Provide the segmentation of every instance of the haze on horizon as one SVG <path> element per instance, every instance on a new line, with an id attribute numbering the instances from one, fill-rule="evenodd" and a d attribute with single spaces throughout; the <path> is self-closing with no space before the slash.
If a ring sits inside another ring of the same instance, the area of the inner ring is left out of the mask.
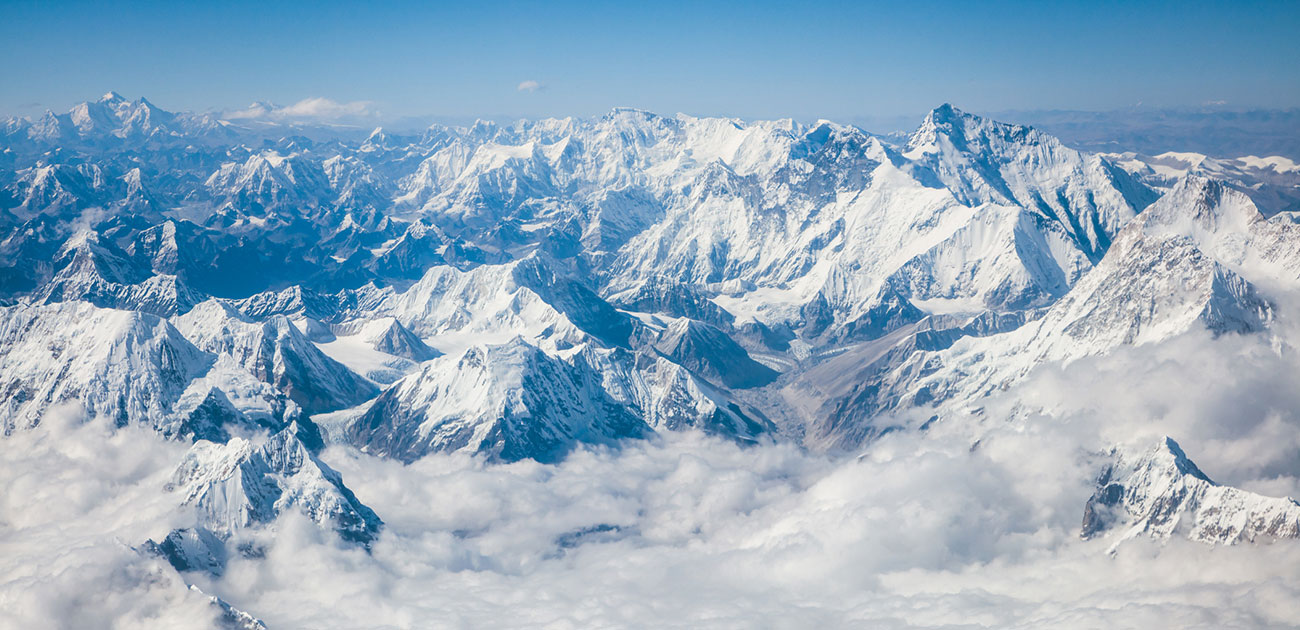
<path id="1" fill-rule="evenodd" d="M 322 118 L 358 116 L 379 121 L 418 117 L 457 119 L 596 115 L 621 105 L 661 112 L 758 118 L 913 119 L 944 101 L 972 111 L 1111 110 L 1138 106 L 1151 108 L 1286 109 L 1300 107 L 1300 84 L 1293 67 L 1299 51 L 1300 4 L 1287 2 L 1227 3 L 1018 2 L 886 4 L 830 2 L 807 8 L 770 3 L 662 3 L 644 6 L 508 3 L 479 6 L 397 4 L 359 7 L 339 2 L 289 3 L 272 7 L 243 1 L 205 7 L 136 2 L 123 4 L 9 2 L 0 32 L 0 53 L 11 61 L 0 89 L 0 111 L 25 115 L 66 108 L 110 90 L 148 98 L 165 109 L 234 112 L 260 100 Z"/>

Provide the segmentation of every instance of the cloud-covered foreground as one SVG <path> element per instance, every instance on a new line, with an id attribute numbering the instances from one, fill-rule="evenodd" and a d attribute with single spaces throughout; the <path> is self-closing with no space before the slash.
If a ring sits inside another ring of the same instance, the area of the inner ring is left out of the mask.
<path id="1" fill-rule="evenodd" d="M 0 629 L 58 628 L 165 628 L 203 627 L 215 624 L 218 613 L 207 598 L 190 591 L 166 563 L 137 554 L 131 547 L 185 523 L 161 488 L 186 445 L 165 442 L 150 430 L 131 427 L 114 430 L 105 422 L 82 423 L 80 418 L 56 412 L 47 416 L 40 428 L 4 438 L 4 465 L 0 467 L 0 600 Z"/>
<path id="2" fill-rule="evenodd" d="M 1008 431 L 975 450 L 896 439 L 881 445 L 873 456 L 838 463 L 783 447 L 743 449 L 698 436 L 683 436 L 614 453 L 580 453 L 556 467 L 527 463 L 486 468 L 466 459 L 434 456 L 406 467 L 336 449 L 330 457 L 359 495 L 388 519 L 388 529 L 370 555 L 337 545 L 301 519 L 286 519 L 265 560 L 235 562 L 213 590 L 276 627 L 489 627 L 505 622 L 512 627 L 832 627 L 869 622 L 873 627 L 1088 625 L 1105 621 L 1126 627 L 1284 624 L 1300 616 L 1300 547 L 1284 544 L 1217 549 L 1176 539 L 1166 546 L 1139 541 L 1108 557 L 1105 542 L 1078 540 L 1080 510 L 1089 492 L 1082 453 L 1054 435 Z"/>
<path id="3" fill-rule="evenodd" d="M 890 434 L 855 458 L 816 455 L 782 444 L 745 448 L 697 434 L 670 435 L 612 450 L 581 450 L 559 465 L 524 463 L 490 466 L 469 457 L 434 455 L 407 466 L 334 446 L 323 455 L 359 498 L 384 518 L 387 527 L 369 554 L 291 513 L 264 533 L 264 558 L 233 558 L 222 578 L 185 577 L 276 628 L 572 627 L 1292 627 L 1300 620 L 1300 546 L 1291 541 L 1217 548 L 1184 540 L 1131 540 L 1108 555 L 1112 539 L 1079 540 L 1081 512 L 1108 447 L 1173 434 L 1211 477 L 1269 494 L 1296 494 L 1300 424 L 1294 351 L 1277 341 L 1192 334 L 1155 347 L 1128 349 L 1063 368 L 1043 368 L 1020 387 L 987 402 L 985 426 Z M 7 438 L 0 531 L 0 609 L 16 613 L 0 627 L 202 627 L 214 621 L 215 610 L 159 563 L 128 548 L 187 522 L 161 488 L 184 448 L 141 430 L 55 422 Z"/>

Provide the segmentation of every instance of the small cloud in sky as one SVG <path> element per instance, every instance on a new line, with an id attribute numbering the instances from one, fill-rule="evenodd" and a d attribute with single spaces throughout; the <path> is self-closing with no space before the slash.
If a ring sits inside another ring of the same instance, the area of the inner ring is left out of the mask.
<path id="1" fill-rule="evenodd" d="M 1208 100 L 1203 103 L 1204 106 L 1222 106 L 1227 104 L 1227 101 L 1222 99 L 1216 100 Z"/>
<path id="2" fill-rule="evenodd" d="M 313 97 L 304 99 L 287 106 L 279 106 L 268 103 L 254 103 L 245 109 L 224 113 L 223 117 L 230 120 L 247 119 L 304 120 L 336 120 L 346 118 L 363 118 L 376 116 L 372 101 L 357 101 L 342 103 L 324 97 Z"/>
<path id="3" fill-rule="evenodd" d="M 536 80 L 526 80 L 518 84 L 517 91 L 522 92 L 527 92 L 532 93 L 544 89 L 545 86 Z"/>

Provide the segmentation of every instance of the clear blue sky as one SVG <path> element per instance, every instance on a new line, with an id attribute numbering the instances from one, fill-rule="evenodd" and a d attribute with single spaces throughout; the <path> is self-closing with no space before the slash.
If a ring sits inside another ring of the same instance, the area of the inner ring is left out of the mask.
<path id="1" fill-rule="evenodd" d="M 1300 2 L 870 2 L 450 3 L 207 3 L 18 2 L 4 0 L 0 29 L 0 111 L 27 113 L 46 106 L 59 111 L 112 89 L 131 97 L 143 95 L 166 109 L 233 109 L 261 99 L 286 105 L 310 97 L 369 102 L 387 116 L 501 116 L 594 115 L 623 104 L 657 111 L 745 117 L 837 118 L 919 113 L 946 101 L 976 111 L 1056 108 L 1102 110 L 1129 106 L 1180 107 L 1225 100 L 1229 107 L 1300 107 Z M 526 80 L 542 84 L 535 92 L 517 89 Z"/>

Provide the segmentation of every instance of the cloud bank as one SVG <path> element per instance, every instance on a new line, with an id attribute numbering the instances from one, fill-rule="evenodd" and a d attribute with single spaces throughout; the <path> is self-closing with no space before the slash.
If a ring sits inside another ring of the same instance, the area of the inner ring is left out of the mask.
<path id="1" fill-rule="evenodd" d="M 0 470 L 0 571 L 0 629 L 71 628 L 85 629 L 215 627 L 218 613 L 207 598 L 187 589 L 180 577 L 165 563 L 137 554 L 131 547 L 149 538 L 166 534 L 171 526 L 184 524 L 184 517 L 160 490 L 186 445 L 166 442 L 151 431 L 133 426 L 114 430 L 108 422 L 82 423 L 82 419 L 66 411 L 47 415 L 40 428 L 4 438 L 5 464 Z"/>
<path id="2" fill-rule="evenodd" d="M 674 436 L 614 453 L 583 451 L 556 467 L 527 463 L 488 468 L 466 458 L 434 456 L 406 467 L 337 448 L 326 455 L 361 497 L 387 518 L 388 528 L 371 555 L 336 544 L 300 517 L 284 518 L 264 560 L 235 560 L 223 579 L 201 584 L 277 627 L 421 627 L 433 618 L 446 627 L 561 627 L 800 628 L 813 627 L 1037 627 L 1270 626 L 1298 618 L 1300 547 L 1285 545 L 1216 549 L 1185 541 L 1136 541 L 1108 557 L 1105 541 L 1080 542 L 1077 527 L 1087 493 L 1088 456 L 1071 443 L 1071 431 L 999 431 L 972 453 L 967 445 L 890 437 L 867 457 L 842 463 L 779 446 L 744 449 L 697 435 Z"/>
<path id="3" fill-rule="evenodd" d="M 229 120 L 313 121 L 334 121 L 346 119 L 371 118 L 378 116 L 371 101 L 358 101 L 342 103 L 324 97 L 313 97 L 304 99 L 288 106 L 281 106 L 265 103 L 254 103 L 245 109 L 222 113 L 222 117 Z"/>
<path id="4" fill-rule="evenodd" d="M 387 526 L 370 553 L 351 547 L 297 514 L 289 513 L 258 535 L 267 548 L 263 558 L 234 556 L 221 579 L 188 573 L 184 579 L 279 628 L 662 627 L 666 628 L 1293 627 L 1300 619 L 1300 546 L 1293 541 L 1216 548 L 1180 539 L 1128 541 L 1108 556 L 1111 540 L 1079 540 L 1081 513 L 1108 446 L 1173 434 L 1211 477 L 1275 496 L 1300 491 L 1300 394 L 1296 390 L 1295 325 L 1285 319 L 1276 325 L 1280 338 L 1192 335 L 1035 372 L 1023 385 L 987 401 L 984 426 L 889 434 L 857 457 L 845 459 L 805 452 L 789 443 L 745 448 L 694 433 L 671 434 L 613 450 L 581 450 L 556 466 L 530 462 L 493 466 L 465 456 L 434 455 L 407 466 L 334 446 L 323 455 L 360 499 L 379 513 Z M 202 627 L 216 623 L 214 608 L 167 567 L 130 549 L 187 521 L 160 489 L 185 448 L 145 431 L 55 417 L 37 429 L 6 438 L 8 464 L 0 471 L 0 590 L 1 628 L 53 626 L 97 628 Z"/>

